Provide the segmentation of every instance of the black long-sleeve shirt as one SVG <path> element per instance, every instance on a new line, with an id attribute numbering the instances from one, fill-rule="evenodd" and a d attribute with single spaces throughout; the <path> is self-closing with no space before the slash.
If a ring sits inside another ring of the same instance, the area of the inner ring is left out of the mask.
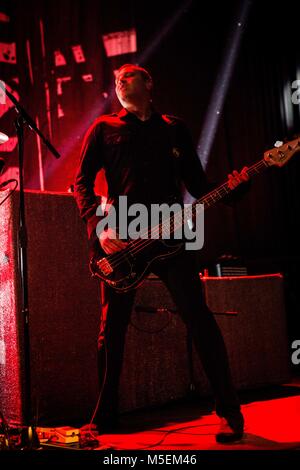
<path id="1" fill-rule="evenodd" d="M 183 122 L 176 117 L 160 114 L 154 111 L 149 119 L 145 121 L 138 119 L 134 114 L 122 109 L 118 114 L 104 115 L 97 119 L 88 131 L 83 144 L 80 162 L 74 185 L 74 193 L 81 217 L 87 222 L 89 239 L 94 238 L 96 226 L 100 219 L 95 213 L 99 203 L 94 192 L 94 184 L 97 173 L 104 168 L 107 185 L 107 203 L 118 206 L 118 196 L 125 194 L 128 198 L 128 205 L 134 203 L 142 203 L 148 206 L 152 203 L 161 203 L 176 199 L 182 203 L 182 189 L 184 184 L 193 197 L 198 198 L 206 192 L 208 186 L 204 172 L 188 131 Z"/>

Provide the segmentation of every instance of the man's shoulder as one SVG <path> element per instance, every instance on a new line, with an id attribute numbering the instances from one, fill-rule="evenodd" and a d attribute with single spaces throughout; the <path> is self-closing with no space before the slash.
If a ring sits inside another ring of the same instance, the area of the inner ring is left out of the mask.
<path id="1" fill-rule="evenodd" d="M 168 114 L 162 114 L 161 116 L 163 121 L 167 124 L 170 125 L 181 125 L 184 123 L 182 119 L 176 116 Z"/>
<path id="2" fill-rule="evenodd" d="M 112 113 L 110 114 L 104 114 L 95 119 L 92 125 L 93 127 L 97 127 L 102 125 L 103 124 L 108 124 L 113 123 L 119 120 L 119 116 L 118 113 Z"/>
<path id="3" fill-rule="evenodd" d="M 110 114 L 104 114 L 98 117 L 94 120 L 90 126 L 87 131 L 87 135 L 96 135 L 100 134 L 107 129 L 119 127 L 121 124 L 119 117 L 117 113 L 114 113 Z"/>

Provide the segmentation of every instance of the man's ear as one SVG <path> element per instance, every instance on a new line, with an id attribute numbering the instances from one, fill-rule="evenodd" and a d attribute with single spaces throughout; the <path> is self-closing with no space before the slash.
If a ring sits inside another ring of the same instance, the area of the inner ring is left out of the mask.
<path id="1" fill-rule="evenodd" d="M 151 91 L 153 88 L 153 83 L 152 79 L 147 79 L 146 82 L 146 87 L 148 91 Z"/>

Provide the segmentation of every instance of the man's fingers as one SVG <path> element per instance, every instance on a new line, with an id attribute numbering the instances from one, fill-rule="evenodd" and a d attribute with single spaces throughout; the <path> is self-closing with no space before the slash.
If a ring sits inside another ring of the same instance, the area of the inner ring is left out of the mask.
<path id="1" fill-rule="evenodd" d="M 127 243 L 119 239 L 107 239 L 107 241 L 106 243 L 110 246 L 108 247 L 122 249 L 126 248 L 127 244 Z"/>
<path id="2" fill-rule="evenodd" d="M 241 172 L 241 176 L 243 180 L 244 181 L 245 181 L 249 180 L 248 167 L 245 166 L 242 170 Z"/>
<path id="3" fill-rule="evenodd" d="M 248 172 L 248 167 L 244 167 L 241 172 L 236 171 L 238 170 L 233 170 L 233 172 L 232 173 L 228 175 L 228 184 L 231 190 L 232 189 L 233 189 L 241 183 L 249 180 L 249 176 L 247 172 Z"/>
<path id="4" fill-rule="evenodd" d="M 120 239 L 116 238 L 117 239 L 112 240 L 115 245 L 121 248 L 125 248 L 127 246 L 127 242 L 124 241 Z"/>
<path id="5" fill-rule="evenodd" d="M 104 250 L 107 254 L 111 254 L 119 251 L 123 249 L 127 246 L 127 243 L 117 243 L 121 241 L 116 239 L 114 240 L 106 239 L 105 244 L 102 245 L 102 246 Z"/>
<path id="6" fill-rule="evenodd" d="M 107 231 L 103 232 L 100 236 L 100 243 L 105 253 L 110 254 L 114 253 L 126 248 L 128 243 L 118 238 L 118 236 L 114 230 L 112 229 L 108 229 Z"/>
<path id="7" fill-rule="evenodd" d="M 115 231 L 111 230 L 112 231 L 107 231 L 103 237 L 104 241 L 108 240 L 111 242 L 112 242 L 118 246 L 122 247 L 122 248 L 127 246 L 127 242 L 118 238 L 118 236 Z"/>

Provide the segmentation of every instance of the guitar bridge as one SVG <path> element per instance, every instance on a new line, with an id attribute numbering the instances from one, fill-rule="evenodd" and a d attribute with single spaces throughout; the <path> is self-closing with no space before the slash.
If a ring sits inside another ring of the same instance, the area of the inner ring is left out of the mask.
<path id="1" fill-rule="evenodd" d="M 101 272 L 106 276 L 107 276 L 113 272 L 113 269 L 111 265 L 107 259 L 106 258 L 102 258 L 96 263 Z"/>

